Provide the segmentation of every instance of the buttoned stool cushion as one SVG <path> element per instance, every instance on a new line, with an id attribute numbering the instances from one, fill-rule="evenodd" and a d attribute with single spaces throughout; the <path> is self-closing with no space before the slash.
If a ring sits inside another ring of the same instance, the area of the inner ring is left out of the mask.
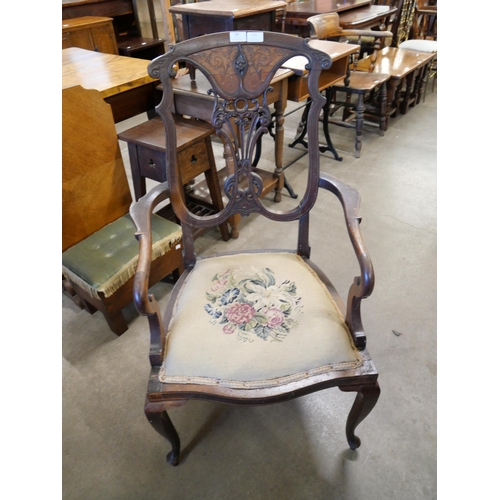
<path id="1" fill-rule="evenodd" d="M 343 317 L 327 290 L 314 271 L 296 254 L 279 252 L 275 253 L 242 253 L 198 260 L 194 268 L 183 284 L 174 306 L 172 319 L 167 327 L 167 342 L 165 359 L 159 374 L 160 381 L 167 383 L 220 385 L 233 388 L 252 388 L 271 387 L 302 379 L 311 375 L 355 368 L 361 364 L 361 358 L 351 339 Z"/>
<path id="2" fill-rule="evenodd" d="M 82 288 L 95 298 L 100 298 L 99 294 L 109 297 L 134 275 L 137 264 L 139 246 L 135 236 L 136 227 L 128 213 L 65 251 L 62 255 L 63 275 L 68 279 Z M 152 260 L 164 255 L 170 248 L 182 239 L 182 231 L 180 226 L 157 215 L 153 214 L 152 219 L 152 231 L 153 237 Z"/>

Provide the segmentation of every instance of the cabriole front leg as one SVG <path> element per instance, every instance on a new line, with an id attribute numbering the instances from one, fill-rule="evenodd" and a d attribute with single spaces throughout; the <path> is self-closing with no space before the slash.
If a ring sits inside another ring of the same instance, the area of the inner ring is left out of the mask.
<path id="1" fill-rule="evenodd" d="M 148 420 L 155 430 L 169 441 L 173 449 L 167 454 L 166 459 L 168 463 L 174 466 L 177 466 L 179 462 L 180 446 L 180 438 L 174 426 L 163 405 L 159 408 L 152 404 L 146 404 L 145 409 L 145 413 Z"/>
<path id="2" fill-rule="evenodd" d="M 346 434 L 349 445 L 352 450 L 358 449 L 362 441 L 354 434 L 356 428 L 370 413 L 378 400 L 380 393 L 380 388 L 378 382 L 373 383 L 375 384 L 355 387 L 344 388 L 340 387 L 341 390 L 347 392 L 356 391 L 357 395 L 348 417 L 346 427 Z"/>

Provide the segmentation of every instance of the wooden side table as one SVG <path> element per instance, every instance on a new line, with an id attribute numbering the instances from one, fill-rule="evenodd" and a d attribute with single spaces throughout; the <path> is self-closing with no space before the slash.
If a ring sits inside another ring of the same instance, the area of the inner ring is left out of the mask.
<path id="1" fill-rule="evenodd" d="M 285 8 L 287 4 L 283 1 L 273 0 L 212 0 L 208 2 L 200 2 L 170 6 L 169 11 L 174 14 L 182 14 L 184 37 L 188 39 L 207 34 L 226 31 L 245 30 L 251 30 L 274 31 L 276 10 Z"/>
<path id="2" fill-rule="evenodd" d="M 177 149 L 178 162 L 181 172 L 182 184 L 187 185 L 199 175 L 204 174 L 210 195 L 212 209 L 218 212 L 223 209 L 223 204 L 220 186 L 210 137 L 214 132 L 214 128 L 205 122 L 176 115 Z M 119 139 L 127 142 L 129 154 L 134 191 L 136 201 L 146 193 L 146 178 L 161 182 L 167 181 L 167 177 L 165 153 L 166 149 L 164 126 L 158 116 L 137 126 L 131 128 L 118 134 Z M 228 226 L 225 222 L 219 226 L 223 240 L 227 242 L 230 238 Z"/>

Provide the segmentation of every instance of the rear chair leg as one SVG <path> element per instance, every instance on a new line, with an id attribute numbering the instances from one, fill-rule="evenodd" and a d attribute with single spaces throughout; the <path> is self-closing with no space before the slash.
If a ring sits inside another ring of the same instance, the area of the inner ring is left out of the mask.
<path id="1" fill-rule="evenodd" d="M 145 411 L 146 417 L 156 431 L 170 442 L 172 449 L 166 456 L 167 463 L 177 467 L 179 462 L 180 446 L 180 441 L 179 436 L 170 418 L 165 410 L 159 412 L 157 411 L 150 411 L 146 406 Z"/>
<path id="2" fill-rule="evenodd" d="M 374 407 L 380 395 L 380 388 L 377 381 L 373 385 L 347 388 L 340 387 L 340 389 L 347 392 L 350 391 L 357 391 L 357 395 L 348 417 L 346 427 L 346 434 L 349 445 L 352 450 L 356 449 L 360 446 L 361 441 L 354 433 L 357 426 L 367 417 Z"/>

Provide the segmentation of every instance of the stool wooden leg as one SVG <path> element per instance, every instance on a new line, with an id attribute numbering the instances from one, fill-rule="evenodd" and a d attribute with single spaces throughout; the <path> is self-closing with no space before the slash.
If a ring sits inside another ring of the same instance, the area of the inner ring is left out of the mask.
<path id="1" fill-rule="evenodd" d="M 239 223 L 241 219 L 241 218 L 240 214 L 235 214 L 229 218 L 229 223 L 231 227 L 231 235 L 232 239 L 237 239 L 239 236 Z"/>
<path id="2" fill-rule="evenodd" d="M 379 125 L 380 135 L 384 135 L 388 125 L 387 112 L 387 87 L 386 82 L 383 82 L 380 88 L 379 96 L 380 116 L 380 123 Z"/>
<path id="3" fill-rule="evenodd" d="M 128 330 L 128 326 L 123 315 L 121 311 L 110 312 L 106 309 L 101 309 L 102 312 L 110 328 L 115 334 L 119 336 Z"/>
<path id="4" fill-rule="evenodd" d="M 128 148 L 130 161 L 130 165 L 133 184 L 134 191 L 135 201 L 137 201 L 146 194 L 146 182 L 145 177 L 141 176 L 140 171 L 138 155 L 137 146 L 134 144 L 128 143 Z"/>
<path id="5" fill-rule="evenodd" d="M 275 163 L 276 167 L 274 172 L 276 180 L 274 202 L 278 203 L 281 202 L 282 197 L 281 192 L 283 188 L 284 184 L 283 159 L 284 133 L 284 115 L 283 102 L 279 99 L 274 105 L 275 110 L 276 122 L 275 145 Z"/>
<path id="6" fill-rule="evenodd" d="M 205 175 L 207 186 L 211 196 L 214 209 L 218 212 L 222 211 L 224 207 L 222 197 L 219 181 L 212 145 L 210 137 L 205 138 L 205 143 L 209 164 L 209 169 L 205 171 Z M 228 241 L 230 237 L 227 225 L 224 221 L 219 227 L 223 241 Z"/>
<path id="7" fill-rule="evenodd" d="M 400 106 L 400 110 L 401 114 L 406 114 L 410 105 L 410 101 L 415 79 L 415 71 L 412 71 L 406 78 L 406 87 L 402 101 Z"/>
<path id="8" fill-rule="evenodd" d="M 355 157 L 359 159 L 362 146 L 362 136 L 364 117 L 364 113 L 365 109 L 363 92 L 358 92 L 358 101 L 356 109 L 356 124 L 355 131 L 356 129 L 355 148 Z"/>

